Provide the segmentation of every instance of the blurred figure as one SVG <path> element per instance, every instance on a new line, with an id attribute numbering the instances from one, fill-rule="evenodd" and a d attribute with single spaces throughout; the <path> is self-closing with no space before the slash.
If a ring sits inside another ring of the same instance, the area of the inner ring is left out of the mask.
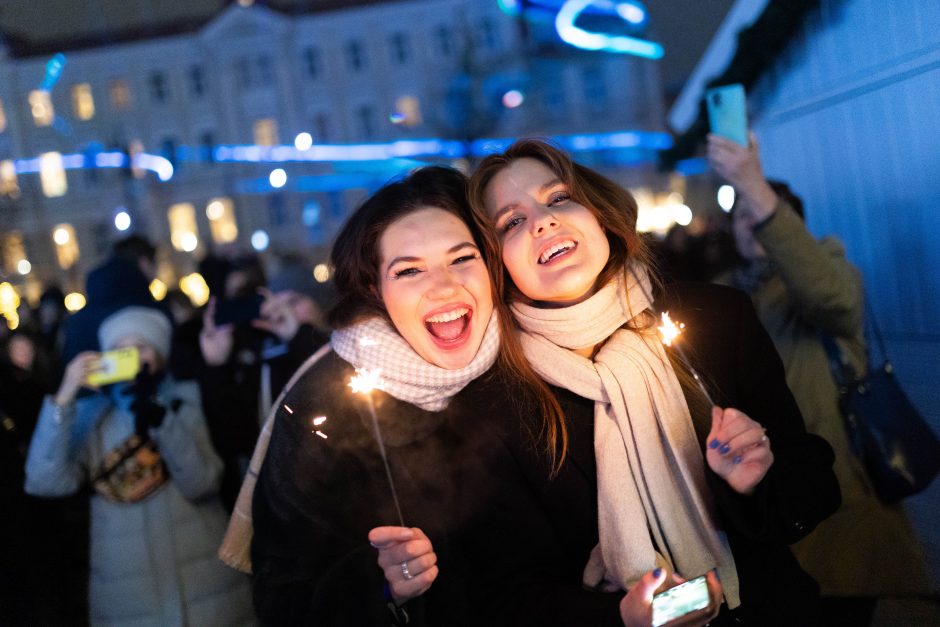
<path id="1" fill-rule="evenodd" d="M 155 248 L 141 236 L 131 236 L 114 244 L 111 256 L 101 265 L 91 271 L 86 278 L 86 306 L 71 316 L 66 327 L 62 361 L 67 364 L 81 351 L 98 350 L 97 331 L 101 321 L 120 309 L 132 305 L 159 307 L 148 289 L 154 274 Z"/>
<path id="2" fill-rule="evenodd" d="M 99 353 L 84 351 L 70 361 L 58 392 L 45 400 L 27 457 L 25 489 L 28 493 L 41 496 L 65 496 L 90 485 L 92 490 L 91 565 L 89 588 L 90 622 L 94 624 L 123 625 L 152 624 L 233 625 L 253 622 L 247 581 L 218 562 L 214 554 L 224 530 L 225 516 L 217 497 L 222 465 L 209 442 L 196 384 L 176 382 L 163 370 L 170 347 L 171 323 L 161 311 L 131 305 L 112 314 L 101 325 L 98 333 L 101 346 L 109 350 L 134 346 L 139 352 L 140 373 L 131 381 L 107 386 L 77 401 L 79 387 L 93 387 L 87 376 L 102 369 Z"/>
<path id="3" fill-rule="evenodd" d="M 826 438 L 836 451 L 835 470 L 842 488 L 843 507 L 793 548 L 804 568 L 818 580 L 824 599 L 824 609 L 831 625 L 869 625 L 878 597 L 927 594 L 930 586 L 919 546 L 900 506 L 886 507 L 877 500 L 860 462 L 851 451 L 838 405 L 838 394 L 820 334 L 832 335 L 856 372 L 866 372 L 866 358 L 863 319 L 864 308 L 862 279 L 858 270 L 847 261 L 842 244 L 832 237 L 816 241 L 803 222 L 803 202 L 784 184 L 765 180 L 754 135 L 748 148 L 709 134 L 708 159 L 716 172 L 734 186 L 737 196 L 732 212 L 735 243 L 744 262 L 720 280 L 749 292 L 760 316 L 785 364 L 787 381 L 805 418 L 808 430 Z"/>
<path id="4" fill-rule="evenodd" d="M 329 340 L 329 328 L 325 314 L 334 299 L 332 288 L 314 280 L 311 265 L 299 257 L 289 256 L 283 259 L 278 269 L 270 278 L 261 309 L 261 318 L 254 322 L 254 327 L 270 332 L 273 337 L 266 341 L 262 355 L 263 365 L 261 381 L 261 405 L 264 416 L 290 378 L 309 356 Z"/>
<path id="5" fill-rule="evenodd" d="M 47 353 L 51 357 L 56 358 L 61 354 L 64 343 L 64 330 L 66 319 L 68 315 L 64 302 L 65 294 L 57 285 L 53 285 L 44 290 L 40 298 L 37 314 L 37 327 Z"/>
<path id="6" fill-rule="evenodd" d="M 217 311 L 225 301 L 246 300 L 258 295 L 267 280 L 259 258 L 254 255 L 244 255 L 231 261 L 223 281 L 225 293 L 213 295 L 203 313 L 199 341 L 202 361 L 204 365 L 198 375 L 205 413 L 212 441 L 225 466 L 221 492 L 223 502 L 229 511 L 233 507 L 241 482 L 260 430 L 260 421 L 264 414 L 260 407 L 261 353 L 267 332 L 254 327 L 250 317 L 224 324 L 218 324 L 216 318 Z"/>

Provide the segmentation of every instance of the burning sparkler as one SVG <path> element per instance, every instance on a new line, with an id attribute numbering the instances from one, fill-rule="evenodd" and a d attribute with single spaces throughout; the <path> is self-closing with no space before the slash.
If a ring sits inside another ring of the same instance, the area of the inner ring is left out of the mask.
<path id="1" fill-rule="evenodd" d="M 705 386 L 698 373 L 691 365 L 680 345 L 675 342 L 685 327 L 684 323 L 672 321 L 667 311 L 661 314 L 662 325 L 658 327 L 661 335 L 663 344 L 673 348 L 688 369 L 704 396 L 712 406 L 716 406 Z"/>
<path id="2" fill-rule="evenodd" d="M 392 476 L 378 420 L 371 395 L 371 391 L 379 386 L 381 370 L 370 370 L 362 368 L 356 368 L 356 375 L 350 379 L 349 386 L 354 392 L 363 394 L 366 398 L 367 404 L 373 425 L 377 442 L 384 466 L 400 525 L 405 526 L 394 482 Z"/>

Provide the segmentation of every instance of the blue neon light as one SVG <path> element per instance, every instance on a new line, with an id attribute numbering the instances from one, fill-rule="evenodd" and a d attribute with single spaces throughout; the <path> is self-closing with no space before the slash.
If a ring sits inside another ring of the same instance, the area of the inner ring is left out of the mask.
<path id="1" fill-rule="evenodd" d="M 172 164 L 163 156 L 141 153 L 135 156 L 135 166 L 156 174 L 160 181 L 167 181 L 172 178 L 174 171 Z M 102 152 L 94 155 L 94 168 L 125 168 L 128 164 L 127 155 L 122 152 Z M 64 170 L 84 169 L 88 167 L 88 154 L 79 153 L 79 154 L 62 155 L 62 164 Z M 14 169 L 17 174 L 25 174 L 38 173 L 40 169 L 40 158 L 20 159 L 14 161 Z"/>
<path id="2" fill-rule="evenodd" d="M 58 53 L 48 60 L 45 67 L 45 74 L 39 88 L 40 90 L 51 91 L 54 86 L 61 76 L 63 70 L 66 63 L 66 57 L 62 53 Z"/>
<path id="3" fill-rule="evenodd" d="M 620 35 L 610 35 L 588 31 L 575 25 L 575 21 L 581 13 L 593 5 L 598 4 L 597 0 L 567 0 L 558 13 L 555 20 L 556 29 L 560 38 L 567 43 L 576 47 L 588 50 L 600 50 L 618 53 L 629 54 L 651 59 L 661 59 L 665 51 L 660 44 L 638 38 Z M 614 2 L 606 0 L 605 5 L 609 5 L 615 13 L 633 25 L 645 23 L 647 13 L 638 2 Z"/>

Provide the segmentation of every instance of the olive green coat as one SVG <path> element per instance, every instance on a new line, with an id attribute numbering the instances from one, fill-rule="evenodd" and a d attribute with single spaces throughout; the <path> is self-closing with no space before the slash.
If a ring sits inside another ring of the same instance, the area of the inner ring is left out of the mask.
<path id="1" fill-rule="evenodd" d="M 805 419 L 807 430 L 828 439 L 836 454 L 835 470 L 843 493 L 843 507 L 793 548 L 803 567 L 819 582 L 823 596 L 862 596 L 907 595 L 927 592 L 930 585 L 922 557 L 923 553 L 900 506 L 886 507 L 878 501 L 858 459 L 851 451 L 838 405 L 838 394 L 819 333 L 828 333 L 835 337 L 844 356 L 858 372 L 865 372 L 864 303 L 861 273 L 847 261 L 842 244 L 831 237 L 817 242 L 790 206 L 780 202 L 773 216 L 755 229 L 755 236 L 766 251 L 769 267 L 751 290 L 752 302 L 783 360 L 788 383 Z"/>

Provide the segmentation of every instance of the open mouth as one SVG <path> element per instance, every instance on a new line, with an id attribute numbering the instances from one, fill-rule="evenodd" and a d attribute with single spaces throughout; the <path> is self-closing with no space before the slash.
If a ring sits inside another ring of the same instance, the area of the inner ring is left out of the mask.
<path id="1" fill-rule="evenodd" d="M 425 327 L 435 340 L 444 344 L 456 343 L 463 339 L 470 327 L 470 322 L 472 318 L 472 312 L 470 308 L 461 306 L 448 311 L 428 316 L 424 321 Z"/>
<path id="2" fill-rule="evenodd" d="M 572 251 L 577 247 L 577 243 L 572 240 L 565 240 L 552 245 L 542 252 L 538 260 L 538 264 L 546 264 Z"/>

